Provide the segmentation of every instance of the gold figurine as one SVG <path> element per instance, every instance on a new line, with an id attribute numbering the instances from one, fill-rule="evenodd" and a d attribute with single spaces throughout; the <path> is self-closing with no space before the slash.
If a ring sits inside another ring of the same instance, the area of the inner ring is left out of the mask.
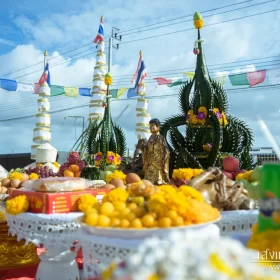
<path id="1" fill-rule="evenodd" d="M 141 146 L 142 151 L 143 151 L 142 155 L 143 163 L 143 169 L 144 179 L 148 180 L 156 185 L 160 185 L 168 183 L 170 181 L 169 176 L 169 162 L 170 154 L 167 143 L 164 137 L 160 133 L 160 121 L 156 118 L 150 120 L 149 124 L 150 128 L 150 131 L 152 134 L 147 142 L 142 139 L 140 139 L 137 146 Z"/>

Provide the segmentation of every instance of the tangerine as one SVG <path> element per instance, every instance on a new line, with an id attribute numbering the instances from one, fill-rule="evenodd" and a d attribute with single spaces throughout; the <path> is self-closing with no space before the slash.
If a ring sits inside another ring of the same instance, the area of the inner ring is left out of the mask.
<path id="1" fill-rule="evenodd" d="M 153 215 L 149 214 L 147 214 L 143 216 L 141 220 L 142 223 L 144 227 L 150 227 L 154 226 L 155 219 L 154 219 Z"/>
<path id="2" fill-rule="evenodd" d="M 104 215 L 99 215 L 97 222 L 97 225 L 101 227 L 107 227 L 109 226 L 111 221 L 110 222 L 110 218 Z"/>
<path id="3" fill-rule="evenodd" d="M 80 169 L 78 165 L 72 164 L 71 164 L 69 168 L 69 170 L 75 173 L 80 171 Z"/>
<path id="4" fill-rule="evenodd" d="M 74 177 L 80 177 L 81 173 L 79 170 L 78 172 L 76 172 L 74 173 Z"/>
<path id="5" fill-rule="evenodd" d="M 164 218 L 160 218 L 159 221 L 159 227 L 163 228 L 167 228 L 171 226 L 172 222 L 172 221 L 171 219 L 167 217 L 162 217 Z"/>
<path id="6" fill-rule="evenodd" d="M 64 177 L 74 177 L 74 173 L 68 169 L 66 169 L 63 174 L 64 174 Z"/>

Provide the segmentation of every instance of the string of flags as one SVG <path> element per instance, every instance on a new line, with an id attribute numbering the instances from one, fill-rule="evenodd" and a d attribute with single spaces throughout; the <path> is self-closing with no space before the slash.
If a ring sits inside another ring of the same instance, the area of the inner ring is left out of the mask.
<path id="1" fill-rule="evenodd" d="M 247 85 L 251 87 L 264 82 L 267 79 L 269 85 L 275 85 L 280 84 L 280 68 L 274 68 L 276 69 L 260 70 L 251 72 L 217 76 L 212 78 L 222 85 L 224 85 L 228 77 L 232 86 L 245 86 Z M 24 92 L 30 92 L 35 94 L 39 94 L 40 84 L 38 83 L 33 83 L 21 82 L 14 80 L 0 78 L 0 88 L 7 91 Z M 82 96 L 91 97 L 91 89 L 82 87 L 68 87 L 56 85 L 50 85 L 51 92 L 51 96 L 56 96 L 63 95 L 69 97 L 75 97 Z M 188 79 L 192 79 L 196 73 L 193 72 L 184 72 L 182 78 L 172 78 L 158 77 L 154 78 L 157 84 L 148 85 L 147 92 L 154 92 L 158 86 L 164 85 L 171 88 L 177 86 L 184 84 Z M 111 89 L 110 92 L 113 98 L 118 99 L 126 93 L 128 98 L 132 98 L 137 96 L 137 89 L 133 88 L 120 88 L 118 89 Z"/>

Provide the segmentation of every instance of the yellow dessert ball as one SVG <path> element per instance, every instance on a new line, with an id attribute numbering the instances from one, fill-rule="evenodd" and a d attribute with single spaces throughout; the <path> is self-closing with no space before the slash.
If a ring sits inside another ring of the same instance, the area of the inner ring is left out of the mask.
<path id="1" fill-rule="evenodd" d="M 173 221 L 169 218 L 167 217 L 163 217 L 159 219 L 159 227 L 163 228 L 167 228 L 171 226 L 172 222 Z"/>
<path id="2" fill-rule="evenodd" d="M 114 205 L 116 211 L 118 211 L 126 208 L 126 203 L 124 202 L 115 202 Z"/>
<path id="3" fill-rule="evenodd" d="M 142 207 L 137 207 L 137 208 L 133 210 L 134 214 L 139 218 L 142 218 L 145 214 L 146 212 L 144 208 Z"/>
<path id="4" fill-rule="evenodd" d="M 130 222 L 137 218 L 135 214 L 131 212 L 131 213 L 128 214 L 126 218 L 126 219 L 130 221 Z"/>
<path id="5" fill-rule="evenodd" d="M 122 219 L 120 222 L 120 227 L 123 228 L 128 228 L 130 226 L 130 222 L 126 219 Z"/>
<path id="6" fill-rule="evenodd" d="M 177 212 L 173 210 L 170 210 L 168 211 L 166 216 L 172 220 L 175 220 L 178 216 Z"/>
<path id="7" fill-rule="evenodd" d="M 133 203 L 129 203 L 131 204 L 128 204 L 128 208 L 132 210 L 136 209 L 137 208 L 138 208 L 137 204 Z"/>
<path id="8" fill-rule="evenodd" d="M 112 218 L 111 219 L 110 226 L 113 227 L 120 227 L 121 220 L 118 218 L 114 218 L 116 217 Z"/>
<path id="9" fill-rule="evenodd" d="M 155 218 L 154 219 L 153 215 L 149 214 L 147 214 L 143 216 L 141 220 L 142 223 L 144 227 L 152 227 L 154 226 Z"/>
<path id="10" fill-rule="evenodd" d="M 181 216 L 177 216 L 172 222 L 172 225 L 175 226 L 183 226 L 184 224 L 184 220 Z"/>
<path id="11" fill-rule="evenodd" d="M 93 206 L 95 210 L 96 209 L 98 212 L 100 209 L 101 204 L 99 203 L 97 203 Z"/>
<path id="12" fill-rule="evenodd" d="M 109 215 L 114 212 L 114 205 L 110 202 L 105 202 L 101 204 L 100 209 L 101 210 L 99 210 L 101 214 L 109 216 L 107 215 Z"/>
<path id="13" fill-rule="evenodd" d="M 122 209 L 120 212 L 120 217 L 122 218 L 126 218 L 131 212 L 132 211 L 128 208 L 124 208 L 126 209 Z"/>
<path id="14" fill-rule="evenodd" d="M 99 215 L 97 223 L 98 226 L 103 227 L 108 227 L 110 224 L 110 218 L 105 215 Z"/>
<path id="15" fill-rule="evenodd" d="M 142 219 L 137 218 L 135 219 L 131 222 L 131 227 L 134 228 L 142 228 L 143 226 L 141 220 Z"/>
<path id="16" fill-rule="evenodd" d="M 96 226 L 98 221 L 99 216 L 98 215 L 97 213 L 87 213 L 89 214 L 85 215 L 84 220 L 85 223 L 91 226 Z"/>

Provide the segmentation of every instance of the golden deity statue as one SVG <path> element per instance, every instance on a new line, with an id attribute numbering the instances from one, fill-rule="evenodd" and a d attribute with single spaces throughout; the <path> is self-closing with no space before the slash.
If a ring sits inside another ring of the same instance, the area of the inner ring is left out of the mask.
<path id="1" fill-rule="evenodd" d="M 160 133 L 160 121 L 157 119 L 151 119 L 149 123 L 151 135 L 147 142 L 142 139 L 140 139 L 137 146 L 141 146 L 142 152 L 143 165 L 143 169 L 144 179 L 148 180 L 156 185 L 160 185 L 169 183 L 170 179 L 169 178 L 169 162 L 170 154 L 167 143 L 164 137 Z"/>

